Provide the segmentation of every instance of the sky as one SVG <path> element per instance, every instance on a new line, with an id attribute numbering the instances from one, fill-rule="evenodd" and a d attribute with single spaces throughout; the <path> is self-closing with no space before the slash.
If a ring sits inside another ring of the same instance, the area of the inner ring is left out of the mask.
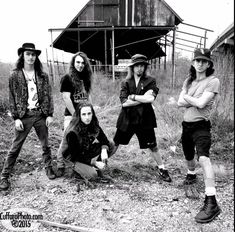
<path id="1" fill-rule="evenodd" d="M 24 42 L 33 42 L 36 46 L 36 48 L 42 50 L 40 57 L 42 61 L 46 62 L 47 57 L 51 60 L 51 35 L 48 31 L 49 28 L 65 28 L 83 7 L 89 0 L 10 0 L 0 2 L 0 28 L 1 32 L 0 43 L 0 62 L 10 62 L 14 63 L 17 59 L 17 50 Z M 215 32 L 207 32 L 207 47 L 209 47 L 215 40 L 234 20 L 234 0 L 165 0 L 168 4 L 183 20 L 183 22 L 212 30 Z M 70 59 L 71 55 L 56 50 L 54 53 L 54 58 L 66 62 Z M 204 31 L 191 28 L 193 27 L 186 27 L 182 26 L 179 26 L 179 30 L 186 30 L 192 33 L 195 29 L 196 34 L 200 33 L 204 34 Z M 53 33 L 52 36 L 54 40 L 59 34 Z"/>

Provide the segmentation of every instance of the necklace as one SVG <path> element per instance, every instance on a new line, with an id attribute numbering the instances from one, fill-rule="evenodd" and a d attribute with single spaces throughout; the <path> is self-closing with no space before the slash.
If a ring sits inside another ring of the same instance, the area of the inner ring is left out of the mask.
<path id="1" fill-rule="evenodd" d="M 24 68 L 23 71 L 27 81 L 30 81 L 35 80 L 35 71 L 34 70 L 29 72 L 30 71 L 26 71 Z"/>

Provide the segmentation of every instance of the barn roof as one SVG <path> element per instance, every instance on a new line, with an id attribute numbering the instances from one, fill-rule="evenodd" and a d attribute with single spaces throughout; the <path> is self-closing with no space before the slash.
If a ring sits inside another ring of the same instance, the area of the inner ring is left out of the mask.
<path id="1" fill-rule="evenodd" d="M 234 46 L 234 22 L 228 26 L 212 44 L 210 48 L 212 51 L 221 47 L 227 44 L 227 45 L 231 45 Z"/>
<path id="2" fill-rule="evenodd" d="M 150 59 L 158 57 L 165 56 L 165 54 L 157 42 L 159 39 L 175 28 L 175 26 L 183 21 L 171 8 L 164 0 L 90 0 L 73 19 L 55 40 L 52 45 L 55 48 L 66 51 L 66 52 L 75 53 L 79 50 L 85 51 L 90 59 L 99 60 L 104 63 L 106 58 L 107 63 L 111 63 L 111 40 L 114 34 L 115 59 L 129 59 L 134 53 L 141 53 L 146 55 Z"/>

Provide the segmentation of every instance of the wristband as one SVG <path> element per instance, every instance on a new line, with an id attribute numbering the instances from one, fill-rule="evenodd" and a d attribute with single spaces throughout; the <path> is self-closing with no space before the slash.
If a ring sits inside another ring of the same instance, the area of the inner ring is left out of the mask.
<path id="1" fill-rule="evenodd" d="M 135 101 L 135 99 L 136 95 L 134 93 L 133 95 L 133 101 Z"/>

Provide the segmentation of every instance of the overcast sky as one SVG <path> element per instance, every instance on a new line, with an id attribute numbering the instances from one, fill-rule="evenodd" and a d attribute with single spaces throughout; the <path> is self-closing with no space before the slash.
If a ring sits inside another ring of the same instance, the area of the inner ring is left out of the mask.
<path id="1" fill-rule="evenodd" d="M 17 49 L 25 42 L 31 42 L 35 43 L 37 48 L 42 50 L 41 60 L 46 61 L 46 48 L 50 57 L 51 51 L 49 46 L 51 42 L 50 34 L 48 31 L 49 28 L 62 28 L 67 26 L 80 10 L 89 0 L 5 0 L 0 2 L 0 27 L 1 31 L 0 44 L 0 61 L 5 62 L 15 62 L 17 58 Z M 187 23 L 213 30 L 214 32 L 208 32 L 207 37 L 208 37 L 207 46 L 209 47 L 220 34 L 223 31 L 233 22 L 234 14 L 233 6 L 235 2 L 232 0 L 165 0 L 172 9 Z M 69 58 L 65 54 L 55 52 L 55 58 L 67 60 Z M 59 34 L 53 34 L 54 40 Z"/>

